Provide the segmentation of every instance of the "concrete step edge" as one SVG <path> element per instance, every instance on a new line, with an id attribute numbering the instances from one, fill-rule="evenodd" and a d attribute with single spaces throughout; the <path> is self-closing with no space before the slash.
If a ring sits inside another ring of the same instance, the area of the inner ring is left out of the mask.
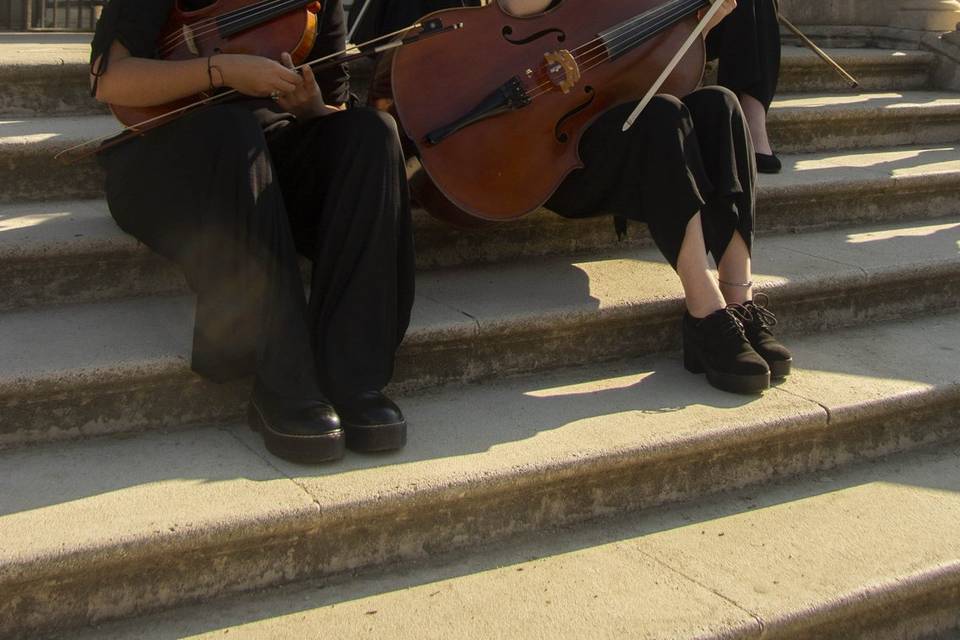
<path id="1" fill-rule="evenodd" d="M 344 637 L 389 635 L 399 640 L 446 636 L 469 637 L 475 627 L 501 637 L 566 637 L 623 636 L 623 630 L 642 628 L 649 638 L 701 638 L 705 640 L 740 638 L 907 639 L 953 638 L 960 619 L 955 603 L 960 593 L 960 568 L 950 520 L 959 511 L 956 499 L 936 510 L 937 492 L 921 482 L 938 482 L 957 488 L 960 448 L 932 447 L 817 474 L 627 515 L 513 537 L 509 540 L 390 569 L 360 573 L 342 581 L 317 580 L 215 600 L 73 633 L 71 640 L 151 640 L 200 634 L 301 637 L 318 628 L 335 629 Z M 921 513 L 927 508 L 926 518 L 910 518 L 897 512 Z"/>
<path id="2" fill-rule="evenodd" d="M 526 461 L 489 455 L 483 465 L 498 459 L 494 467 L 456 466 L 460 477 L 439 485 L 421 478 L 410 486 L 399 477 L 361 501 L 349 491 L 286 510 L 240 513 L 222 525 L 158 532 L 145 538 L 104 537 L 95 545 L 9 559 L 0 573 L 0 609 L 11 633 L 82 624 L 137 614 L 241 589 L 257 588 L 309 577 L 327 577 L 369 566 L 421 557 L 548 526 L 563 525 L 618 511 L 632 511 L 892 453 L 959 436 L 955 415 L 960 405 L 960 385 L 953 370 L 953 380 L 914 382 L 907 388 L 868 393 L 874 383 L 865 381 L 857 392 L 844 392 L 832 399 L 811 394 L 815 371 L 799 386 L 772 391 L 768 400 L 780 402 L 773 411 L 740 414 L 730 426 L 723 422 L 689 433 L 682 428 L 675 437 L 607 449 L 592 442 L 559 455 L 539 451 Z M 955 330 L 960 318 L 953 316 L 880 329 L 915 335 L 930 335 L 932 325 L 940 339 Z M 803 341 L 805 350 L 831 351 L 845 336 L 819 336 Z M 350 532 L 377 531 L 384 522 L 393 523 L 389 536 L 368 536 Z M 936 377 L 944 374 L 946 353 L 934 357 Z M 887 358 L 900 359 L 908 345 L 892 346 Z M 312 495 L 334 480 L 305 486 Z M 281 471 L 292 473 L 302 475 L 304 469 L 280 465 Z M 892 370 L 903 363 L 884 362 L 884 368 Z M 860 339 L 869 340 L 872 331 L 866 329 Z"/>
<path id="3" fill-rule="evenodd" d="M 653 249 L 612 253 L 602 260 L 596 255 L 573 268 L 568 260 L 557 260 L 534 267 L 515 265 L 421 275 L 414 323 L 399 354 L 393 392 L 409 393 L 442 385 L 661 351 L 679 343 L 677 319 L 683 310 L 679 287 L 668 266 L 655 258 Z M 21 344 L 8 343 L 2 355 L 12 368 L 0 372 L 0 399 L 15 430 L 0 434 L 0 444 L 9 446 L 152 427 L 236 420 L 242 415 L 244 385 L 224 386 L 206 384 L 188 370 L 193 303 L 188 299 L 146 299 L 113 304 L 98 304 L 0 315 L 5 334 L 19 336 Z M 960 225 L 953 221 L 915 228 L 907 226 L 850 234 L 846 231 L 767 239 L 756 257 L 759 288 L 772 294 L 782 329 L 795 334 L 955 309 L 960 301 L 960 269 L 952 239 Z M 35 334 L 54 337 L 37 365 L 31 345 Z M 881 254 L 873 255 L 874 233 L 893 235 Z M 89 357 L 82 351 L 67 355 L 79 344 L 92 351 Z M 830 243 L 851 247 L 845 256 Z M 623 288 L 621 282 L 637 282 L 636 289 Z M 582 289 L 588 276 L 590 291 Z"/>
<path id="4" fill-rule="evenodd" d="M 94 302 L 134 296 L 181 293 L 186 290 L 182 277 L 173 267 L 121 232 L 113 223 L 102 200 L 0 205 L 0 262 L 8 276 L 0 284 L 0 311 L 56 304 Z M 758 192 L 758 233 L 765 236 L 792 232 L 809 232 L 855 225 L 938 218 L 958 213 L 954 194 L 960 185 L 960 158 L 955 147 L 904 147 L 885 151 L 784 156 L 785 174 L 760 177 Z M 502 263 L 537 257 L 609 250 L 616 246 L 649 246 L 651 240 L 642 224 L 631 225 L 627 243 L 617 243 L 609 218 L 569 221 L 542 210 L 515 222 L 474 231 L 459 231 L 418 210 L 413 213 L 418 249 L 418 268 L 425 270 L 457 266 Z"/>
<path id="5" fill-rule="evenodd" d="M 61 116 L 100 113 L 107 109 L 90 98 L 87 77 L 89 66 L 89 46 L 76 46 L 66 50 L 44 49 L 31 54 L 28 47 L 22 47 L 16 54 L 4 53 L 4 47 L 0 44 L 0 83 L 5 83 L 10 90 L 0 100 L 0 114 L 26 116 L 44 113 Z M 930 53 L 913 51 L 899 53 L 892 50 L 851 50 L 837 49 L 830 52 L 861 79 L 864 87 L 897 86 L 915 88 L 928 85 L 931 71 L 936 63 L 936 56 Z M 842 86 L 838 81 L 823 73 L 818 59 L 805 49 L 785 46 L 781 68 L 781 89 L 789 91 L 808 91 L 814 88 L 832 88 Z M 369 69 L 354 65 L 350 74 L 359 81 L 356 88 L 362 93 L 366 86 Z"/>
<path id="6" fill-rule="evenodd" d="M 778 153 L 798 153 L 913 145 L 954 144 L 960 134 L 960 93 L 954 103 L 953 94 L 926 92 L 902 92 L 903 98 L 881 98 L 882 104 L 871 105 L 869 98 L 860 103 L 821 108 L 813 103 L 792 107 L 782 112 L 776 104 L 770 114 L 771 139 Z M 48 200 L 95 198 L 103 197 L 103 175 L 95 158 L 87 157 L 70 165 L 52 160 L 56 153 L 75 144 L 117 131 L 117 127 L 109 116 L 86 116 L 82 117 L 8 119 L 0 136 L 0 158 L 7 162 L 12 170 L 0 175 L 0 202 L 32 202 Z M 940 103 L 922 104 L 924 97 L 939 96 Z M 900 101 L 914 106 L 899 108 L 885 108 Z M 847 96 L 833 96 L 832 100 L 843 102 Z"/>

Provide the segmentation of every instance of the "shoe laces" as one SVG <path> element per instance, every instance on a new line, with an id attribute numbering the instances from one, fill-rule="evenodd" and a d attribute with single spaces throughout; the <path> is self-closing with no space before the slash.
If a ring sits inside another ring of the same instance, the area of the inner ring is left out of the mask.
<path id="1" fill-rule="evenodd" d="M 768 307 L 770 297 L 763 293 L 756 293 L 752 301 L 748 302 L 744 307 L 760 325 L 763 328 L 771 328 L 777 325 L 778 321 L 773 312 Z"/>
<path id="2" fill-rule="evenodd" d="M 752 322 L 753 317 L 749 309 L 742 305 L 732 304 L 715 312 L 709 316 L 705 320 L 718 327 L 719 332 L 722 336 L 729 337 L 739 337 L 746 340 L 745 327 Z"/>

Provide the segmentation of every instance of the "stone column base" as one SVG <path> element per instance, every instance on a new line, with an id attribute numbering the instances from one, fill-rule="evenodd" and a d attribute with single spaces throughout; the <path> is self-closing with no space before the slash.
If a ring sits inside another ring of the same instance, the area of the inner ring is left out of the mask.
<path id="1" fill-rule="evenodd" d="M 895 27 L 925 31 L 955 31 L 960 21 L 960 3 L 956 0 L 902 0 L 899 4 L 901 8 L 893 14 L 890 25 Z"/>

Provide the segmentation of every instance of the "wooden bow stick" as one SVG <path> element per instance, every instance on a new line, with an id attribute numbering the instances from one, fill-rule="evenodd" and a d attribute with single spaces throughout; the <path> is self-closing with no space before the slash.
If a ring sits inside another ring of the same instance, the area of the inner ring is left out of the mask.
<path id="1" fill-rule="evenodd" d="M 793 33 L 808 47 L 850 84 L 851 88 L 857 88 L 861 85 L 856 79 L 804 34 L 790 21 L 782 15 L 778 15 L 779 21 L 789 30 Z"/>

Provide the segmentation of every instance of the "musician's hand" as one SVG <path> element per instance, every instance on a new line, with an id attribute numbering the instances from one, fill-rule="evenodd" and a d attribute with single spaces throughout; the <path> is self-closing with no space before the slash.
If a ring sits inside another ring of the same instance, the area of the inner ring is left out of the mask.
<path id="1" fill-rule="evenodd" d="M 708 33 L 728 16 L 737 6 L 737 0 L 717 0 L 723 2 L 721 7 L 706 26 L 703 32 L 703 37 L 706 37 Z"/>
<path id="2" fill-rule="evenodd" d="M 278 95 L 293 92 L 303 83 L 303 79 L 299 74 L 276 62 L 260 56 L 237 54 L 220 54 L 212 57 L 211 64 L 215 68 L 212 73 L 213 79 L 217 80 L 216 70 L 219 69 L 224 84 L 246 95 L 260 97 L 271 96 L 275 91 Z"/>
<path id="3" fill-rule="evenodd" d="M 321 91 L 317 83 L 311 67 L 306 66 L 302 68 L 302 83 L 292 91 L 282 93 L 277 101 L 279 106 L 284 110 L 303 120 L 327 115 L 335 110 L 325 104 Z M 281 59 L 284 66 L 291 70 L 294 66 L 291 56 L 287 53 L 283 53 Z"/>

